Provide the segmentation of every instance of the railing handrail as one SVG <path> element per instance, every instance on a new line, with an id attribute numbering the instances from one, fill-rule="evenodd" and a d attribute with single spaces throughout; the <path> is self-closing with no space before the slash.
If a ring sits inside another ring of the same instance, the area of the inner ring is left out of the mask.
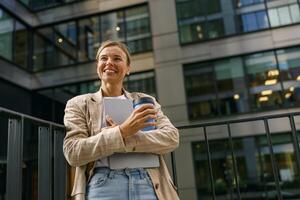
<path id="1" fill-rule="evenodd" d="M 289 112 L 277 114 L 264 115 L 252 117 L 247 117 L 239 119 L 233 119 L 219 120 L 211 122 L 206 122 L 200 123 L 202 122 L 196 123 L 194 123 L 186 125 L 176 126 L 176 128 L 181 129 L 185 129 L 196 128 L 212 126 L 221 125 L 232 124 L 246 122 L 258 121 L 268 119 L 283 118 L 285 117 L 296 116 L 300 115 L 300 112 L 296 111 L 298 112 Z"/>
<path id="2" fill-rule="evenodd" d="M 25 118 L 35 121 L 42 123 L 48 124 L 56 127 L 63 128 L 64 128 L 64 125 L 57 123 L 49 121 L 35 117 L 33 117 L 33 116 L 18 112 L 8 109 L 1 107 L 0 108 L 0 112 L 4 112 L 12 115 L 20 116 L 21 118 Z"/>

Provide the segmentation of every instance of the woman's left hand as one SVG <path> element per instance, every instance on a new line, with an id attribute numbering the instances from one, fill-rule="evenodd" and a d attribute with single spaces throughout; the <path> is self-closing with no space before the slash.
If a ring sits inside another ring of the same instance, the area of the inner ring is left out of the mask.
<path id="1" fill-rule="evenodd" d="M 119 125 L 115 122 L 113 120 L 110 116 L 107 115 L 106 118 L 106 124 L 108 125 L 100 130 L 111 128 L 113 128 Z"/>
<path id="2" fill-rule="evenodd" d="M 109 128 L 113 128 L 114 127 L 119 125 L 115 122 L 113 120 L 110 116 L 107 115 L 106 118 L 106 122 Z"/>

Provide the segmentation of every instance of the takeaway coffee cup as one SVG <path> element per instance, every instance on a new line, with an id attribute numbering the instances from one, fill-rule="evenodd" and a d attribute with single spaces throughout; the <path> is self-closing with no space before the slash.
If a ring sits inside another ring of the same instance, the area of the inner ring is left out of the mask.
<path id="1" fill-rule="evenodd" d="M 144 104 L 150 104 L 154 105 L 154 102 L 152 98 L 148 97 L 140 97 L 142 98 L 135 99 L 133 103 L 133 105 L 134 109 L 138 108 Z M 157 128 L 154 126 L 147 126 L 149 127 L 144 127 L 146 128 L 142 129 L 142 131 L 147 131 L 154 130 Z M 154 119 L 148 119 L 147 122 L 153 122 L 156 120 Z"/>

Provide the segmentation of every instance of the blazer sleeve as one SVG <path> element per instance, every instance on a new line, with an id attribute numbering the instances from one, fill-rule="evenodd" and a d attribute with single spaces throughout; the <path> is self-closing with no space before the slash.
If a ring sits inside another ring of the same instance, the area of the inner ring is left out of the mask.
<path id="1" fill-rule="evenodd" d="M 155 100 L 155 108 L 157 111 L 157 120 L 156 118 L 157 123 L 156 130 L 147 131 L 147 132 L 140 131 L 136 134 L 130 137 L 125 139 L 126 151 L 129 152 L 142 152 L 146 153 L 165 154 L 170 152 L 174 150 L 178 147 L 179 143 L 179 134 L 178 129 L 174 127 L 174 126 L 170 121 L 167 116 L 164 115 L 159 104 Z"/>
<path id="2" fill-rule="evenodd" d="M 88 127 L 86 113 L 83 108 L 78 105 L 78 101 L 73 100 L 69 100 L 65 108 L 64 123 L 66 130 L 66 135 L 64 139 L 63 147 L 63 151 L 66 159 L 71 166 L 81 166 L 93 161 L 97 160 L 110 155 L 116 152 L 125 152 L 125 146 L 120 130 L 118 126 L 111 128 L 101 130 L 101 132 L 95 135 L 90 136 L 90 131 Z"/>

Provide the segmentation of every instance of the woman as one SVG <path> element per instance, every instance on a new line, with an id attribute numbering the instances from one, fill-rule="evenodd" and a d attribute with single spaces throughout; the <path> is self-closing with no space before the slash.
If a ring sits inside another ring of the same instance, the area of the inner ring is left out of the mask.
<path id="1" fill-rule="evenodd" d="M 72 196 L 76 199 L 80 199 L 95 200 L 93 199 L 118 200 L 144 199 L 151 200 L 174 200 L 179 199 L 162 156 L 162 155 L 172 151 L 178 146 L 179 140 L 178 130 L 171 124 L 169 120 L 163 113 L 160 106 L 152 96 L 155 105 L 146 104 L 134 110 L 130 116 L 121 124 L 117 124 L 103 112 L 102 100 L 106 97 L 117 98 L 126 98 L 132 100 L 141 97 L 151 97 L 142 93 L 130 93 L 123 89 L 123 81 L 125 76 L 130 74 L 130 55 L 125 45 L 121 42 L 107 41 L 102 44 L 97 53 L 97 72 L 101 82 L 101 89 L 96 93 L 77 96 L 68 101 L 65 110 L 64 123 L 67 131 L 63 147 L 65 156 L 70 165 L 76 167 L 75 172 L 75 179 L 73 187 Z M 143 169 L 144 168 L 114 170 L 110 169 L 107 161 L 108 157 L 115 153 L 125 153 L 132 152 L 151 153 L 159 155 L 159 167 Z M 148 126 L 156 126 L 155 130 L 148 131 L 147 134 L 141 134 L 140 130 Z"/>

